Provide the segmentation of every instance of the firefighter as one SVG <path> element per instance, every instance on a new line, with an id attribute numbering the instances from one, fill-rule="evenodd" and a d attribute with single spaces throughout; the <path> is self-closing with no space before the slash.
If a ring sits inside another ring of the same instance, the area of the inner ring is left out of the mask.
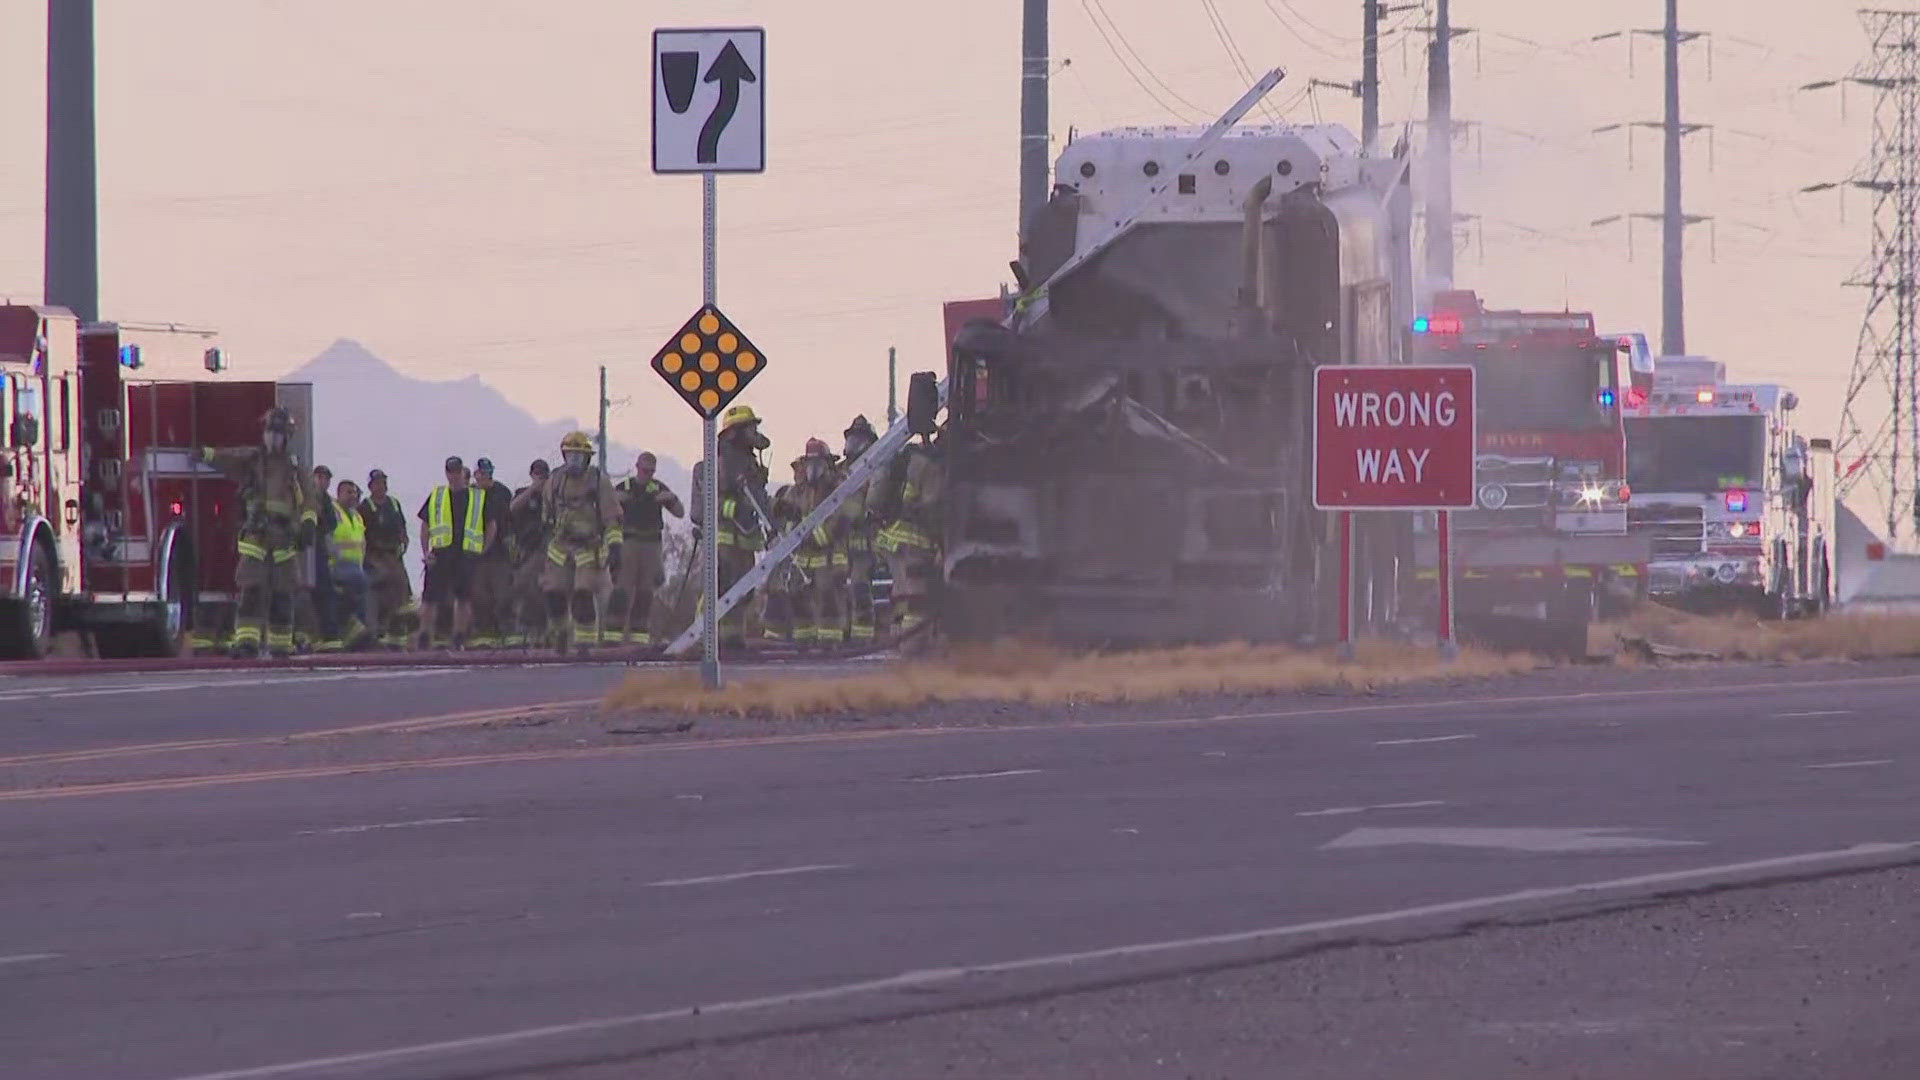
<path id="1" fill-rule="evenodd" d="M 635 475 L 617 486 L 622 508 L 622 562 L 613 597 L 613 609 L 620 639 L 630 645 L 651 646 L 650 623 L 654 596 L 665 580 L 663 556 L 664 512 L 683 519 L 686 511 L 678 496 L 656 478 L 657 456 L 644 451 L 636 458 Z"/>
<path id="2" fill-rule="evenodd" d="M 879 499 L 890 521 L 876 539 L 875 548 L 886 558 L 892 581 L 892 637 L 906 648 L 906 638 L 923 629 L 932 613 L 940 565 L 940 545 L 945 472 L 940 448 L 931 434 L 923 434 L 921 442 L 909 444 L 892 463 Z M 925 649 L 924 639 L 910 648 Z"/>
<path id="3" fill-rule="evenodd" d="M 484 516 L 484 501 L 466 484 L 467 470 L 459 457 L 451 456 L 443 464 L 447 482 L 433 490 L 416 515 L 427 569 L 422 594 L 419 648 L 429 648 L 437 632 L 437 614 L 450 604 L 453 648 L 464 648 L 471 621 L 471 584 L 476 562 L 487 545 L 487 525 Z"/>
<path id="4" fill-rule="evenodd" d="M 623 537 L 619 499 L 604 471 L 592 465 L 593 441 L 583 432 L 575 431 L 561 441 L 563 465 L 551 474 L 545 486 L 544 518 L 548 535 L 541 584 L 550 625 L 548 639 L 563 656 L 571 644 L 584 649 L 603 640 L 605 609 L 612 586 L 611 573 L 620 570 Z M 593 630 L 573 632 L 583 597 L 591 601 Z"/>
<path id="5" fill-rule="evenodd" d="M 296 594 L 295 630 L 296 651 L 340 652 L 344 647 L 337 615 L 339 606 L 332 576 L 332 540 L 338 524 L 333 497 L 333 475 L 329 467 L 317 464 L 312 471 L 313 489 L 317 498 L 316 542 L 302 565 L 303 588 Z"/>
<path id="6" fill-rule="evenodd" d="M 803 648 L 835 648 L 845 643 L 844 625 L 847 555 L 843 542 L 846 521 L 836 513 L 804 535 L 793 556 L 794 576 L 795 641 Z M 822 439 L 809 438 L 801 458 L 795 460 L 796 478 L 789 499 L 795 526 L 833 493 L 839 482 L 838 461 Z"/>
<path id="7" fill-rule="evenodd" d="M 798 575 L 790 565 L 773 570 L 764 586 L 760 622 L 763 642 L 776 645 L 797 644 L 796 610 L 797 606 Z M 772 494 L 770 506 L 772 516 L 771 531 L 775 533 L 783 532 L 798 522 L 803 515 L 794 506 L 794 493 L 802 479 L 801 461 L 791 462 L 792 482 L 778 487 Z"/>
<path id="8" fill-rule="evenodd" d="M 371 639 L 376 623 L 372 596 L 366 565 L 366 521 L 361 509 L 360 488 L 350 479 L 341 479 L 338 484 L 334 508 L 335 524 L 332 535 L 330 576 L 336 592 L 335 624 L 339 626 L 343 647 L 356 651 L 365 647 Z"/>
<path id="9" fill-rule="evenodd" d="M 493 462 L 482 456 L 473 465 L 473 489 L 482 503 L 482 515 L 486 528 L 487 546 L 474 564 L 473 591 L 474 627 L 472 645 L 477 648 L 498 648 L 510 629 L 514 599 L 512 584 L 512 567 L 507 540 L 511 496 L 504 484 L 495 482 Z"/>
<path id="10" fill-rule="evenodd" d="M 509 505 L 509 540 L 512 565 L 515 620 L 506 643 L 514 647 L 523 647 L 541 640 L 547 629 L 546 611 L 540 581 L 546 561 L 545 553 L 544 488 L 552 470 L 544 459 L 534 459 L 529 468 L 529 483 L 515 490 Z"/>
<path id="11" fill-rule="evenodd" d="M 875 638 L 874 609 L 872 583 L 876 561 L 874 551 L 874 529 L 871 509 L 873 484 L 869 482 L 849 496 L 839 512 L 842 520 L 841 549 L 845 552 L 848 583 L 848 612 L 847 635 L 850 644 L 859 647 L 872 644 Z M 857 459 L 879 440 L 868 418 L 859 414 L 843 433 L 843 473 L 851 470 Z"/>
<path id="12" fill-rule="evenodd" d="M 361 509 L 366 528 L 366 567 L 370 589 L 375 599 L 375 611 L 379 621 L 373 624 L 381 633 L 381 642 L 389 648 L 404 648 L 409 632 L 409 623 L 417 610 L 404 557 L 410 543 L 403 504 L 389 491 L 387 474 L 377 468 L 369 471 L 366 498 Z"/>
<path id="13" fill-rule="evenodd" d="M 238 560 L 234 583 L 239 594 L 232 648 L 235 656 L 257 656 L 263 648 L 276 657 L 289 656 L 293 648 L 294 595 L 299 583 L 295 561 L 298 552 L 313 545 L 317 532 L 318 500 L 308 475 L 293 458 L 290 444 L 296 426 L 289 411 L 276 407 L 264 416 L 262 442 L 259 447 L 201 448 L 202 459 L 238 482 L 244 517 L 236 544 Z"/>
<path id="14" fill-rule="evenodd" d="M 720 594 L 724 594 L 736 581 L 752 570 L 756 554 L 762 549 L 772 527 L 766 489 L 768 474 L 758 455 L 771 445 L 760 429 L 760 420 L 749 406 L 734 405 L 724 413 L 718 439 L 719 461 L 719 520 L 714 524 Z M 745 634 L 745 604 L 736 604 L 719 623 L 720 646 L 743 649 Z M 695 507 L 703 507 L 701 488 L 705 480 L 704 469 L 696 473 Z M 704 528 L 709 524 L 696 517 L 695 524 Z"/>

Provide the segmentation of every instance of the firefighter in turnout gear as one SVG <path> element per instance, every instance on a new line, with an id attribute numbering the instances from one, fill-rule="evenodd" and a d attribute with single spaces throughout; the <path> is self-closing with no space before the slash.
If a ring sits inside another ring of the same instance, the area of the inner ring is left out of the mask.
<path id="1" fill-rule="evenodd" d="M 910 443 L 892 463 L 879 499 L 890 521 L 877 537 L 875 547 L 887 561 L 892 581 L 892 636 L 904 645 L 907 638 L 923 628 L 932 614 L 940 568 L 945 470 L 939 445 L 927 434 L 920 443 Z"/>
<path id="2" fill-rule="evenodd" d="M 718 438 L 719 478 L 718 490 L 719 520 L 712 524 L 695 517 L 696 526 L 715 528 L 719 589 L 722 595 L 751 569 L 772 528 L 766 486 L 769 474 L 757 455 L 771 445 L 759 428 L 760 421 L 749 406 L 734 405 L 725 412 Z M 719 622 L 719 645 L 736 649 L 744 648 L 745 603 L 735 605 Z M 703 508 L 704 469 L 696 473 L 694 507 Z"/>
<path id="3" fill-rule="evenodd" d="M 550 625 L 548 635 L 556 650 L 564 655 L 571 643 L 583 650 L 603 640 L 607 600 L 612 588 L 611 573 L 620 569 L 623 535 L 619 498 L 604 471 L 592 465 L 593 443 L 584 432 L 573 432 L 561 441 L 563 465 L 552 472 L 545 485 L 546 561 L 541 580 Z M 575 630 L 582 597 L 591 601 L 592 630 Z"/>
<path id="4" fill-rule="evenodd" d="M 843 542 L 845 519 L 836 513 L 803 537 L 792 558 L 797 573 L 792 594 L 795 642 L 802 648 L 834 648 L 844 644 L 847 555 Z M 795 461 L 796 481 L 789 493 L 789 508 L 795 525 L 830 496 L 840 482 L 836 459 L 823 439 L 809 438 L 803 456 Z"/>
<path id="5" fill-rule="evenodd" d="M 622 641 L 629 645 L 651 646 L 650 621 L 654 596 L 665 580 L 663 555 L 664 513 L 670 513 L 677 518 L 685 517 L 685 509 L 677 496 L 655 477 L 657 458 L 652 452 L 642 452 L 636 460 L 635 475 L 617 486 L 622 508 L 622 560 L 614 594 L 614 620 Z"/>
<path id="6" fill-rule="evenodd" d="M 858 647 L 872 644 L 875 638 L 874 609 L 872 583 L 876 562 L 871 504 L 874 484 L 870 482 L 845 500 L 839 512 L 842 523 L 840 548 L 844 551 L 848 584 L 847 609 L 849 613 L 847 636 L 850 644 Z M 844 432 L 842 471 L 850 470 L 859 457 L 879 440 L 868 418 L 860 414 Z"/>
<path id="7" fill-rule="evenodd" d="M 793 563 L 774 569 L 762 590 L 764 598 L 761 615 L 761 636 L 768 644 L 789 645 L 796 643 L 795 612 L 800 589 L 799 574 Z M 782 485 L 773 492 L 771 503 L 774 532 L 783 532 L 795 525 L 804 514 L 794 507 L 794 493 L 802 480 L 802 461 L 791 462 L 792 482 Z"/>
<path id="8" fill-rule="evenodd" d="M 234 582 L 239 595 L 232 646 L 235 656 L 257 656 L 263 647 L 274 656 L 289 656 L 293 648 L 294 593 L 299 584 L 295 560 L 299 551 L 315 544 L 319 502 L 308 473 L 294 460 L 290 447 L 295 424 L 288 410 L 276 408 L 265 414 L 261 446 L 200 450 L 204 460 L 238 482 L 243 518 L 236 545 L 239 560 Z"/>

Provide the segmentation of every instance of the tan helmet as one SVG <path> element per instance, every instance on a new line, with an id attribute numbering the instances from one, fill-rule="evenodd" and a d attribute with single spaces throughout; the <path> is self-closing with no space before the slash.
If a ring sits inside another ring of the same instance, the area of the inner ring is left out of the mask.
<path id="1" fill-rule="evenodd" d="M 561 440 L 560 447 L 563 454 L 570 452 L 585 452 L 591 454 L 594 450 L 593 440 L 583 431 L 572 431 Z"/>

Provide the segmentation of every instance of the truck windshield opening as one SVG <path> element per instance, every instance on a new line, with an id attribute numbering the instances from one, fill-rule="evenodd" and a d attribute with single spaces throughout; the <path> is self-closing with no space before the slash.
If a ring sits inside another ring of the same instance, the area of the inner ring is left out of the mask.
<path id="1" fill-rule="evenodd" d="M 1634 418 L 1627 421 L 1628 481 L 1636 491 L 1706 493 L 1733 486 L 1749 486 L 1763 482 L 1764 418 L 1759 416 L 1683 417 Z"/>
<path id="2" fill-rule="evenodd" d="M 1470 356 L 1477 373 L 1477 398 L 1485 405 L 1479 423 L 1486 430 L 1524 430 L 1608 427 L 1613 421 L 1613 412 L 1602 400 L 1617 401 L 1614 353 L 1607 351 L 1575 350 L 1492 349 Z"/>

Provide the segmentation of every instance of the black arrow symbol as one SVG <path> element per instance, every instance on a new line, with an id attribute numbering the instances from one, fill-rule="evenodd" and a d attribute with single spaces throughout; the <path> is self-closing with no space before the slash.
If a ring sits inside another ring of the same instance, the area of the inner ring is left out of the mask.
<path id="1" fill-rule="evenodd" d="M 703 126 L 697 144 L 697 162 L 701 164 L 716 163 L 719 138 L 737 111 L 741 82 L 757 82 L 757 77 L 730 38 L 719 55 L 703 76 L 703 83 L 720 83 L 718 102 Z"/>

